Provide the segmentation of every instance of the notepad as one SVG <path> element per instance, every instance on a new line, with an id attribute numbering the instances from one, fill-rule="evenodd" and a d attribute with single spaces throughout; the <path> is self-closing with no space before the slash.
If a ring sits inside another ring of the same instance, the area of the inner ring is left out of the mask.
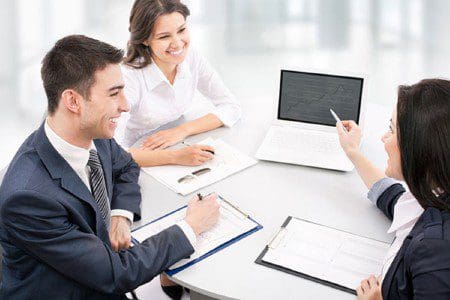
<path id="1" fill-rule="evenodd" d="M 197 144 L 208 145 L 214 147 L 215 151 L 214 158 L 201 166 L 187 166 L 171 165 L 142 168 L 143 171 L 149 174 L 158 181 L 181 195 L 187 195 L 197 190 L 221 180 L 231 175 L 249 167 L 257 163 L 256 160 L 242 153 L 229 145 L 220 139 L 207 138 Z"/>
<path id="2" fill-rule="evenodd" d="M 383 260 L 389 248 L 390 244 L 325 226 L 297 218 L 288 217 L 280 230 L 269 243 L 257 259 L 257 263 L 325 284 L 354 294 L 361 281 L 373 274 L 377 276 L 381 273 Z"/>
<path id="3" fill-rule="evenodd" d="M 197 239 L 197 243 L 195 251 L 189 258 L 183 259 L 171 266 L 166 272 L 171 276 L 222 249 L 262 228 L 262 226 L 236 206 L 225 199 L 219 196 L 217 200 L 220 206 L 220 216 L 218 221 L 214 227 L 200 235 Z M 173 225 L 185 218 L 187 206 L 184 206 L 166 215 L 140 227 L 132 231 L 132 238 L 139 243 Z"/>

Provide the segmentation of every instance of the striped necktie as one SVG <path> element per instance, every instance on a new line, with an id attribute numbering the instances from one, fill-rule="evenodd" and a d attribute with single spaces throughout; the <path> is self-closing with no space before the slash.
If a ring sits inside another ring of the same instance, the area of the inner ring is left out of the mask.
<path id="1" fill-rule="evenodd" d="M 109 232 L 111 215 L 110 214 L 110 207 L 108 198 L 107 194 L 106 185 L 103 173 L 103 169 L 96 150 L 92 149 L 90 151 L 90 156 L 87 164 L 90 168 L 90 174 L 89 179 L 90 181 L 91 191 L 97 204 L 102 216 L 108 230 Z"/>

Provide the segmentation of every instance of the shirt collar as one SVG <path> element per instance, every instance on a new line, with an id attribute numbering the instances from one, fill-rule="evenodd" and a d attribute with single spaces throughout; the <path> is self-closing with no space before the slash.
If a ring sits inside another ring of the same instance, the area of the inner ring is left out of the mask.
<path id="1" fill-rule="evenodd" d="M 144 77 L 147 87 L 149 91 L 153 90 L 156 87 L 163 82 L 166 82 L 169 86 L 170 83 L 163 73 L 153 60 L 152 60 L 148 67 L 143 69 L 144 73 Z M 189 66 L 185 59 L 182 63 L 177 66 L 177 72 L 174 83 L 178 80 L 183 79 L 190 78 L 192 75 L 190 71 Z"/>
<path id="2" fill-rule="evenodd" d="M 399 198 L 394 208 L 394 216 L 392 224 L 388 231 L 390 233 L 401 230 L 411 227 L 410 229 L 414 226 L 417 220 L 422 214 L 424 210 L 415 197 L 408 191 Z"/>
<path id="3" fill-rule="evenodd" d="M 50 143 L 55 149 L 68 163 L 74 170 L 83 170 L 86 166 L 88 162 L 90 154 L 88 150 L 96 149 L 92 141 L 88 149 L 86 149 L 72 145 L 66 141 L 54 132 L 48 124 L 48 120 L 46 120 L 44 127 L 45 132 Z"/>

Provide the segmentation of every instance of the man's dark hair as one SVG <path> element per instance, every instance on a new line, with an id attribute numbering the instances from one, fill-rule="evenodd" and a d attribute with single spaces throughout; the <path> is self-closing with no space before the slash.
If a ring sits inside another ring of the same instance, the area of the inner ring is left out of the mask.
<path id="1" fill-rule="evenodd" d="M 398 92 L 397 117 L 398 140 L 401 158 L 402 174 L 411 192 L 424 208 L 435 207 L 441 210 L 450 210 L 450 85 L 450 81 L 441 79 L 427 79 L 410 86 L 400 86 Z"/>
<path id="2" fill-rule="evenodd" d="M 47 53 L 42 62 L 41 75 L 44 87 L 48 100 L 48 114 L 53 115 L 58 106 L 60 98 L 64 90 L 69 89 L 73 89 L 88 99 L 90 95 L 90 89 L 95 81 L 95 72 L 104 69 L 110 64 L 119 64 L 123 58 L 123 51 L 101 41 L 81 35 L 70 35 L 57 41 L 52 49 Z"/>

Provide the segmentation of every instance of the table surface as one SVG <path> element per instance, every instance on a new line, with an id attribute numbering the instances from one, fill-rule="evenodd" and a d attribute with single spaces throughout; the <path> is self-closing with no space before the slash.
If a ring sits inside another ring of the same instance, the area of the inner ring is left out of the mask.
<path id="1" fill-rule="evenodd" d="M 174 281 L 195 291 L 216 298 L 258 299 L 291 298 L 320 299 L 354 299 L 354 295 L 305 279 L 256 264 L 254 261 L 286 218 L 290 215 L 361 235 L 388 242 L 392 241 L 392 237 L 386 233 L 391 222 L 366 198 L 367 190 L 356 171 L 343 172 L 286 164 L 263 161 L 259 161 L 256 165 L 200 190 L 204 194 L 211 192 L 216 192 L 233 202 L 265 227 L 264 228 L 173 276 Z M 222 139 L 247 154 L 253 157 L 273 119 L 270 110 L 246 117 L 233 128 L 221 128 L 188 139 L 192 142 L 199 141 L 209 136 Z M 141 172 L 140 181 L 142 192 L 142 221 L 135 225 L 145 223 L 186 204 L 193 195 L 180 196 L 156 181 L 146 173 Z M 363 141 L 362 150 L 377 166 L 383 167 L 385 163 L 385 156 L 380 138 L 390 117 L 390 112 L 388 108 L 368 103 Z M 244 111 L 251 111 L 252 107 L 244 107 Z"/>

